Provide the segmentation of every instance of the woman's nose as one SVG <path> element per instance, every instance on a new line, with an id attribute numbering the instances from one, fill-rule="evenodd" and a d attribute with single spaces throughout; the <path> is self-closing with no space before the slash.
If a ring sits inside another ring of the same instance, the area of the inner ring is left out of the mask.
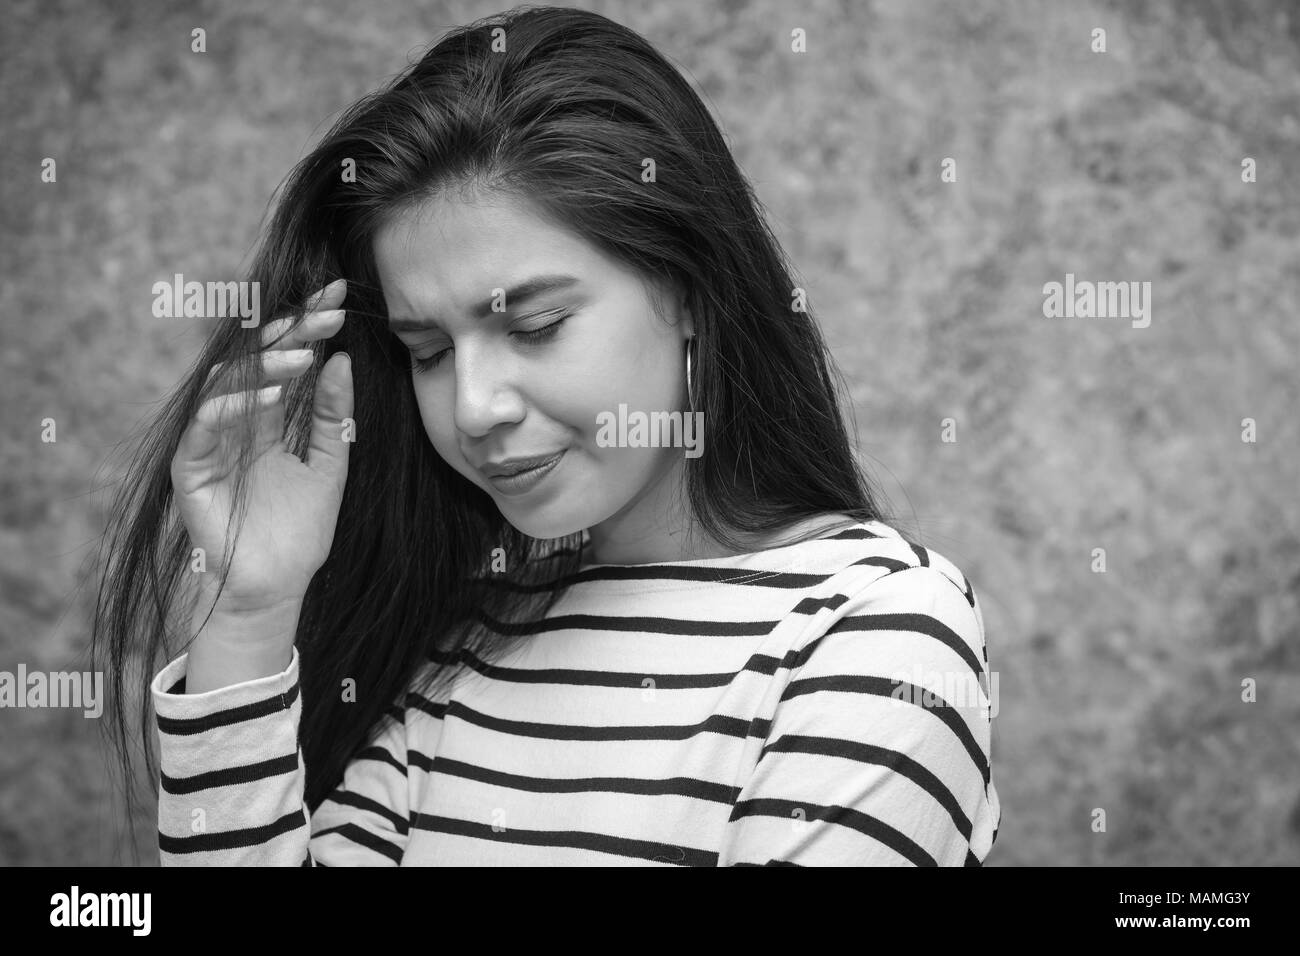
<path id="1" fill-rule="evenodd" d="M 517 422 L 523 418 L 524 403 L 514 380 L 514 363 L 508 359 L 492 355 L 489 351 L 463 348 L 454 351 L 455 361 L 455 424 L 461 432 L 474 437 L 481 437 L 500 424 Z"/>

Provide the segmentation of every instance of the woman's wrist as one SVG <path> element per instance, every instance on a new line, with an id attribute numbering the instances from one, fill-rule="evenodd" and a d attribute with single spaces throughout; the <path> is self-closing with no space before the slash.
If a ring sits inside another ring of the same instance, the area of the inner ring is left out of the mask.
<path id="1" fill-rule="evenodd" d="M 186 693 L 195 694 L 281 673 L 290 664 L 302 599 L 296 598 L 261 608 L 234 608 L 218 604 L 208 616 L 202 601 L 195 611 L 194 622 L 195 635 L 189 650 L 186 672 Z"/>

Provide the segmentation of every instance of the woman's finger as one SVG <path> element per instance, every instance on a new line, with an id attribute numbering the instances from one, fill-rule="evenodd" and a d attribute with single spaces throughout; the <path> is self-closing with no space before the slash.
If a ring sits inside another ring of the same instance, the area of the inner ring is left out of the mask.
<path id="1" fill-rule="evenodd" d="M 217 396 L 202 403 L 182 435 L 173 460 L 173 481 L 183 466 L 200 461 L 220 449 L 226 429 L 238 421 L 247 402 L 251 401 L 262 416 L 270 413 L 279 402 L 283 390 L 282 386 L 274 385 L 254 392 L 249 391 Z"/>
<path id="2" fill-rule="evenodd" d="M 337 279 L 307 298 L 302 310 L 305 317 L 294 329 L 294 323 L 298 321 L 295 316 L 283 316 L 264 326 L 261 332 L 261 342 L 264 348 L 278 348 L 291 349 L 300 347 L 313 339 L 297 337 L 298 330 L 309 323 L 314 313 L 336 312 L 346 297 L 347 282 L 343 279 Z M 287 329 L 290 333 L 278 342 L 280 336 L 285 335 Z"/>
<path id="3" fill-rule="evenodd" d="M 286 418 L 286 404 L 282 393 L 263 407 L 257 417 L 257 427 L 253 444 L 253 456 L 259 457 L 272 447 L 280 445 L 284 439 Z"/>
<path id="4" fill-rule="evenodd" d="M 354 402 L 351 357 L 346 353 L 340 352 L 331 357 L 324 366 L 316 385 L 306 464 L 318 473 L 333 477 L 341 488 L 346 480 L 351 437 L 344 434 L 344 422 L 353 416 Z"/>
<path id="5" fill-rule="evenodd" d="M 309 313 L 300 321 L 292 316 L 283 317 L 266 324 L 261 331 L 261 345 L 269 350 L 291 350 L 301 348 L 315 341 L 333 336 L 341 327 L 346 310 L 332 309 Z"/>
<path id="6" fill-rule="evenodd" d="M 204 429 L 218 431 L 230 426 L 237 420 L 246 403 L 251 400 L 259 409 L 265 410 L 278 401 L 283 391 L 282 386 L 272 385 L 253 391 L 245 391 L 216 396 L 205 401 L 201 404 L 194 417 L 193 423 Z"/>
<path id="7" fill-rule="evenodd" d="M 346 280 L 341 278 L 333 281 L 308 298 L 304 308 L 306 312 L 320 311 L 334 309 L 341 305 L 346 295 Z"/>
<path id="8" fill-rule="evenodd" d="M 260 388 L 270 384 L 288 381 L 297 377 L 310 368 L 314 359 L 314 352 L 310 349 L 298 349 L 294 350 L 271 350 L 260 353 L 261 369 L 261 376 L 255 387 Z M 217 376 L 228 367 L 229 362 L 216 363 L 208 373 L 204 388 L 209 387 Z M 207 393 L 204 397 L 211 397 L 217 394 L 229 394 L 230 391 Z"/>

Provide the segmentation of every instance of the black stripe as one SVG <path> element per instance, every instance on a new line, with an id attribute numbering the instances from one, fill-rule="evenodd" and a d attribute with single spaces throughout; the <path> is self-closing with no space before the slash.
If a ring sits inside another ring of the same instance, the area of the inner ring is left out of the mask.
<path id="1" fill-rule="evenodd" d="M 433 759 L 422 752 L 413 748 L 408 747 L 407 754 L 407 762 L 408 768 L 414 768 L 426 772 L 431 772 L 433 765 Z"/>
<path id="2" fill-rule="evenodd" d="M 157 721 L 160 732 L 176 735 L 189 735 L 201 733 L 211 729 L 249 721 L 290 709 L 299 692 L 299 684 L 296 680 L 292 687 L 282 694 L 277 694 L 259 701 L 196 718 L 172 718 L 159 715 Z"/>
<path id="3" fill-rule="evenodd" d="M 579 630 L 640 632 L 701 637 L 722 637 L 761 636 L 768 633 L 781 622 L 775 620 L 759 621 L 714 621 L 638 616 L 620 616 L 579 614 L 559 615 L 531 621 L 511 623 L 494 620 L 480 612 L 478 616 L 483 624 L 496 633 L 508 636 L 531 635 L 569 629 Z"/>
<path id="4" fill-rule="evenodd" d="M 287 773 L 295 772 L 298 768 L 298 752 L 245 765 L 219 769 L 186 777 L 176 777 L 161 773 L 161 785 L 164 792 L 175 795 L 191 794 L 206 789 L 248 783 Z"/>
<path id="5" fill-rule="evenodd" d="M 304 857 L 303 862 L 299 865 L 302 867 L 309 867 L 313 866 L 312 856 L 309 851 Z"/>
<path id="6" fill-rule="evenodd" d="M 788 589 L 811 590 L 838 574 L 842 573 L 842 569 L 819 573 L 772 571 L 761 569 L 689 567 L 669 565 L 650 565 L 646 566 L 600 568 L 581 572 L 536 585 L 526 585 L 502 581 L 501 585 L 511 590 L 526 591 L 547 591 L 557 587 L 609 580 L 643 582 L 671 580 Z M 846 567 L 879 566 L 890 572 L 917 566 L 897 559 L 872 554 L 854 562 Z M 921 556 L 922 563 L 928 563 L 928 557 Z"/>
<path id="7" fill-rule="evenodd" d="M 341 805 L 348 806 L 380 815 L 392 823 L 397 833 L 406 835 L 408 831 L 408 820 L 391 809 L 375 800 L 352 791 L 337 789 L 325 799 Z"/>
<path id="8" fill-rule="evenodd" d="M 208 852 L 253 846 L 266 843 L 279 836 L 307 825 L 301 808 L 284 815 L 272 823 L 260 826 L 213 833 L 205 833 L 182 837 L 173 837 L 159 831 L 159 851 L 175 854 Z"/>
<path id="9" fill-rule="evenodd" d="M 905 835 L 877 818 L 853 809 L 837 806 L 824 806 L 802 802 L 771 798 L 761 798 L 737 802 L 730 819 L 734 821 L 747 817 L 772 817 L 790 821 L 797 818 L 794 812 L 802 810 L 802 818 L 808 821 L 817 820 L 842 826 L 855 830 L 893 849 L 917 866 L 938 866 L 937 862 L 924 850 Z"/>
<path id="10" fill-rule="evenodd" d="M 668 565 L 611 566 L 586 569 L 534 584 L 502 579 L 492 583 L 505 590 L 523 593 L 546 591 L 562 587 L 573 587 L 589 583 L 599 583 L 612 581 L 649 583 L 669 581 L 696 582 L 723 585 L 805 590 L 813 588 L 830 577 L 834 572 L 820 574 L 749 568 L 728 568 Z"/>
<path id="11" fill-rule="evenodd" d="M 960 656 L 980 681 L 980 686 L 984 687 L 985 672 L 981 660 L 962 637 L 938 619 L 927 614 L 911 613 L 878 613 L 846 616 L 833 623 L 825 633 L 807 645 L 803 654 L 805 661 L 815 646 L 827 636 L 834 633 L 851 632 L 869 632 L 887 630 L 907 631 L 925 635 L 938 641 Z"/>
<path id="12" fill-rule="evenodd" d="M 458 701 L 449 703 L 447 715 L 474 725 L 512 735 L 557 740 L 613 741 L 618 740 L 685 740 L 704 732 L 723 734 L 743 738 L 757 732 L 756 728 L 765 722 L 747 720 L 723 715 L 712 715 L 695 724 L 677 725 L 645 725 L 601 726 L 541 723 L 495 717 L 473 709 Z"/>
<path id="13" fill-rule="evenodd" d="M 470 669 L 488 678 L 513 683 L 551 683 L 574 686 L 641 688 L 649 678 L 658 689 L 695 689 L 724 687 L 732 683 L 743 673 L 749 672 L 771 676 L 781 667 L 790 667 L 794 652 L 790 650 L 783 659 L 757 653 L 753 654 L 739 670 L 696 674 L 642 672 L 638 673 L 567 668 L 514 668 L 488 663 L 472 654 L 467 655 L 466 662 Z M 408 697 L 407 707 L 416 707 L 427 712 L 440 708 L 436 715 L 441 719 L 445 716 L 445 704 L 436 704 L 413 692 Z"/>
<path id="14" fill-rule="evenodd" d="M 883 766 L 909 779 L 927 792 L 948 811 L 962 837 L 969 841 L 973 827 L 958 801 L 937 776 L 919 762 L 897 751 L 856 741 L 808 735 L 783 735 L 762 749 L 760 759 L 769 752 L 802 753 L 836 757 Z"/>
<path id="15" fill-rule="evenodd" d="M 417 829 L 515 845 L 576 848 L 619 856 L 687 866 L 716 866 L 718 857 L 716 852 L 649 841 L 575 830 L 547 831 L 512 829 L 494 831 L 492 825 L 416 812 L 411 825 Z"/>
<path id="16" fill-rule="evenodd" d="M 568 668 L 515 668 L 491 663 L 470 652 L 466 652 L 465 664 L 468 669 L 488 678 L 504 682 L 528 684 L 547 683 L 578 687 L 608 687 L 642 689 L 649 678 L 657 689 L 671 690 L 721 688 L 733 683 L 743 672 L 772 676 L 781 668 L 792 668 L 799 663 L 798 651 L 788 650 L 783 659 L 760 653 L 753 653 L 739 670 L 696 674 L 642 672 L 638 673 Z M 420 711 L 439 720 L 445 719 L 447 702 L 435 702 L 412 690 L 406 697 L 406 708 Z"/>
<path id="17" fill-rule="evenodd" d="M 681 796 L 731 805 L 739 791 L 733 786 L 682 776 L 657 779 L 613 777 L 547 778 L 508 773 L 441 756 L 432 759 L 411 750 L 408 754 L 410 765 L 428 772 L 477 781 L 512 790 L 535 793 L 622 793 L 649 796 Z"/>
<path id="18" fill-rule="evenodd" d="M 966 859 L 964 865 L 968 867 L 982 867 L 982 863 L 973 853 L 968 847 Z"/>
<path id="19" fill-rule="evenodd" d="M 802 865 L 791 861 L 769 859 L 766 863 L 761 864 L 754 862 L 735 862 L 728 865 L 739 867 L 781 866 L 796 867 L 802 867 Z"/>
<path id="20" fill-rule="evenodd" d="M 813 615 L 824 609 L 835 610 L 850 599 L 847 595 L 837 593 L 826 597 L 815 598 L 811 597 L 805 598 L 798 603 L 789 613 L 794 614 L 804 614 Z"/>
<path id="21" fill-rule="evenodd" d="M 395 846 L 377 835 L 355 824 L 347 823 L 334 827 L 325 829 L 313 834 L 313 839 L 332 834 L 337 834 L 360 846 L 380 854 L 400 865 L 402 861 L 403 852 L 402 848 Z"/>
<path id="22" fill-rule="evenodd" d="M 406 766 L 386 749 L 378 745 L 372 745 L 359 751 L 353 759 L 358 760 L 375 760 L 389 765 L 405 774 Z"/>
<path id="23" fill-rule="evenodd" d="M 436 719 L 441 720 L 445 719 L 446 702 L 434 702 L 415 692 L 411 691 L 407 693 L 405 700 L 406 709 L 414 709 L 422 712 Z"/>
<path id="24" fill-rule="evenodd" d="M 854 562 L 848 567 L 869 566 L 886 568 L 887 573 L 891 573 L 916 567 L 916 566 L 897 559 L 873 555 Z M 886 575 L 882 575 L 875 580 L 881 580 Z"/>
<path id="25" fill-rule="evenodd" d="M 515 668 L 491 664 L 471 654 L 466 657 L 466 664 L 476 672 L 491 679 L 512 683 L 533 684 L 551 683 L 573 686 L 641 688 L 648 678 L 659 689 L 692 689 L 722 687 L 734 681 L 739 674 L 751 668 L 747 665 L 741 671 L 691 674 L 637 673 L 566 668 Z M 763 672 L 762 668 L 752 668 Z"/>
<path id="26" fill-rule="evenodd" d="M 863 528 L 859 527 L 845 530 L 818 540 L 832 541 L 851 540 L 860 540 L 882 538 L 885 536 L 874 533 Z"/>
<path id="27" fill-rule="evenodd" d="M 897 699 L 934 715 L 948 726 L 960 740 L 974 761 L 986 785 L 990 784 L 990 770 L 988 761 L 959 712 L 945 701 L 924 688 L 902 681 L 873 676 L 837 675 L 836 676 L 798 679 L 789 683 L 781 697 L 782 701 L 804 694 L 827 691 L 862 693 Z M 927 695 L 935 701 L 931 706 L 924 703 Z"/>
<path id="28" fill-rule="evenodd" d="M 909 541 L 907 543 L 912 550 L 917 555 L 919 566 L 923 567 L 927 567 L 931 564 L 928 552 L 925 548 Z"/>

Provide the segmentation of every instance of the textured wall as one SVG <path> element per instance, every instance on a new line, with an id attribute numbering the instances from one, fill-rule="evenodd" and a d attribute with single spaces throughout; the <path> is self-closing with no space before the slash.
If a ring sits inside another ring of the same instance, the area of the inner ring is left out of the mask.
<path id="1" fill-rule="evenodd" d="M 1300 861 L 1300 512 L 1296 494 L 1300 268 L 1300 9 L 1287 2 L 848 2 L 583 3 L 642 32 L 687 73 L 710 102 L 798 268 L 852 390 L 861 446 L 904 526 L 966 570 L 984 600 L 991 666 L 1001 679 L 993 765 L 1005 818 L 989 864 L 1256 864 Z M 151 316 L 152 284 L 173 274 L 234 275 L 246 261 L 273 189 L 339 110 L 398 71 L 446 29 L 500 9 L 497 5 L 399 2 L 93 3 L 11 2 L 0 41 L 3 171 L 0 184 L 0 670 L 86 667 L 86 561 L 104 522 L 106 458 L 182 374 L 196 354 L 198 327 Z M 0 863 L 99 864 L 125 859 L 98 724 L 71 710 L 0 710 Z M 1043 285 L 1065 278 L 1152 283 L 1150 327 L 1120 318 L 1044 318 Z M 144 808 L 140 849 L 151 860 L 152 816 Z M 190 30 L 207 30 L 207 53 L 190 52 Z M 789 51 L 793 28 L 807 30 L 808 53 Z M 57 183 L 41 182 L 42 158 L 57 159 Z M 1242 702 L 1242 679 L 1258 680 L 1258 701 Z M 41 442 L 43 418 L 57 420 L 57 442 Z M 940 181 L 943 158 L 956 160 L 957 182 Z M 1257 421 L 1257 442 L 1242 442 L 1242 419 Z M 1094 27 L 1107 30 L 1106 53 L 1091 50 Z M 1256 182 L 1242 182 L 1243 158 L 1257 161 Z M 1106 549 L 1106 573 L 1093 572 L 1093 548 Z M 1094 808 L 1107 810 L 1106 833 L 1092 830 Z M 957 441 L 942 441 L 943 419 L 954 419 Z"/>

